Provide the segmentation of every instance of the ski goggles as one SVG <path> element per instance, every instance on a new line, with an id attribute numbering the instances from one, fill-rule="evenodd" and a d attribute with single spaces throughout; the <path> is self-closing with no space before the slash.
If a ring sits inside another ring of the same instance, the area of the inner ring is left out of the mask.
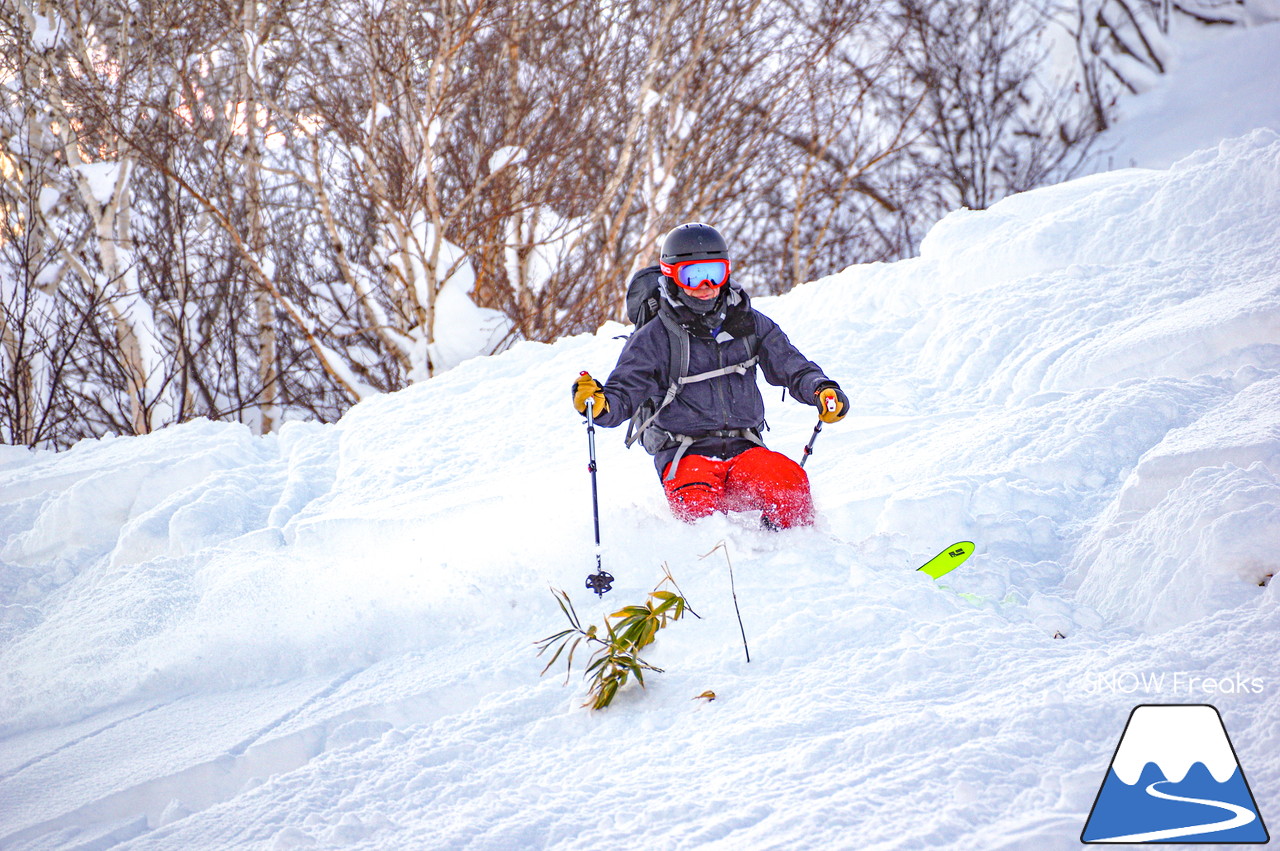
<path id="1" fill-rule="evenodd" d="M 706 286 L 714 289 L 723 286 L 729 278 L 730 262 L 726 259 L 684 261 L 672 264 L 660 263 L 663 274 L 675 280 L 684 289 L 695 290 Z"/>

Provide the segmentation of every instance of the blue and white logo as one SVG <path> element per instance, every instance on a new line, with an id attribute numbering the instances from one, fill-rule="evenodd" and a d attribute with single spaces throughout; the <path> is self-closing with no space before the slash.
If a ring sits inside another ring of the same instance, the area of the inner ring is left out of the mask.
<path id="1" fill-rule="evenodd" d="M 1222 721 L 1213 705 L 1138 705 L 1131 714 L 1081 836 L 1084 843 L 1234 843 L 1239 844 L 1268 843 L 1269 836 Z"/>

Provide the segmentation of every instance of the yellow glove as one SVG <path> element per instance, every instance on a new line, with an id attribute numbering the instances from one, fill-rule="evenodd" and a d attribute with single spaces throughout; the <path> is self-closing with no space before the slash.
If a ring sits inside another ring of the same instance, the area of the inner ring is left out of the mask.
<path id="1" fill-rule="evenodd" d="M 575 381 L 572 388 L 574 408 L 585 417 L 588 399 L 592 400 L 593 410 L 593 419 L 599 419 L 608 409 L 608 404 L 604 394 L 602 385 L 584 370 Z"/>
<path id="2" fill-rule="evenodd" d="M 816 392 L 816 402 L 819 412 L 819 419 L 824 423 L 833 423 L 839 421 L 847 414 L 849 406 L 848 398 L 835 382 L 827 382 L 820 386 Z"/>

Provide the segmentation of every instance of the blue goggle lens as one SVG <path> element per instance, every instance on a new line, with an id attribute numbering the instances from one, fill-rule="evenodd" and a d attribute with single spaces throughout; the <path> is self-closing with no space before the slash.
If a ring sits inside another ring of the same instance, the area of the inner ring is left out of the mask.
<path id="1" fill-rule="evenodd" d="M 705 284 L 715 288 L 721 286 L 726 282 L 728 275 L 728 264 L 722 260 L 712 260 L 689 263 L 678 268 L 678 281 L 682 286 L 692 289 L 696 289 Z"/>

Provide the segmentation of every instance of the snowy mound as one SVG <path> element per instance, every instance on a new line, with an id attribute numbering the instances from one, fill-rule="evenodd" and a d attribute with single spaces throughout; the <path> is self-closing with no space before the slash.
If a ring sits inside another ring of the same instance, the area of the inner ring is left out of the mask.
<path id="1" fill-rule="evenodd" d="M 137 839 L 140 847 L 345 845 L 375 847 L 589 847 L 626 832 L 648 845 L 800 846 L 965 847 L 1072 847 L 1132 697 L 1091 688 L 1100 672 L 1129 668 L 1280 681 L 1280 623 L 1273 574 L 1280 547 L 1280 135 L 1260 130 L 1160 170 L 1098 175 L 946 217 L 912 261 L 856 268 L 756 304 L 847 389 L 855 413 L 823 431 L 810 463 L 819 527 L 769 536 L 748 517 L 713 517 L 687 527 L 670 519 L 647 455 L 623 450 L 619 432 L 599 432 L 602 559 L 619 580 L 604 604 L 585 595 L 582 578 L 594 567 L 585 430 L 568 405 L 568 383 L 582 368 L 603 376 L 620 351 L 622 327 L 470 361 L 413 389 L 361 403 L 336 425 L 294 424 L 263 440 L 234 425 L 197 421 L 144 438 L 89 440 L 60 455 L 6 449 L 0 462 L 0 847 L 56 847 Z M 665 631 L 650 660 L 669 671 L 596 716 L 581 709 L 580 681 L 540 677 L 530 643 L 563 627 L 548 585 L 571 591 L 586 622 L 643 597 L 667 562 L 701 616 Z M 767 389 L 770 446 L 795 457 L 813 429 L 814 412 Z M 1249 690 L 1222 711 L 1239 742 L 1274 736 L 1275 699 Z M 956 540 L 975 541 L 975 556 L 939 586 L 911 569 Z M 698 558 L 726 540 L 753 658 L 745 665 L 722 552 Z M 1280 791 L 1280 764 L 1252 760 L 1254 790 Z M 710 688 L 721 697 L 711 705 L 689 699 Z"/>
<path id="2" fill-rule="evenodd" d="M 1280 308 L 1280 241 L 1273 223 L 1280 220 L 1280 144 L 1272 131 L 1259 131 L 1159 171 L 1118 171 L 1011 197 L 982 213 L 954 212 L 931 231 L 918 260 L 856 270 L 811 286 L 817 305 L 798 297 L 787 304 L 783 324 L 841 317 L 813 336 L 841 339 L 841 346 L 818 350 L 819 362 L 841 357 L 863 388 L 857 397 L 893 409 L 963 413 L 955 427 L 984 432 L 951 440 L 945 452 L 906 453 L 896 444 L 883 468 L 865 455 L 850 464 L 851 476 L 883 469 L 887 481 L 908 483 L 888 497 L 891 504 L 923 491 L 944 508 L 922 514 L 917 498 L 900 515 L 882 515 L 875 530 L 945 527 L 959 517 L 994 551 L 1006 533 L 1021 539 L 1046 519 L 1059 546 L 1043 554 L 1070 566 L 1079 601 L 1097 607 L 1108 620 L 1157 629 L 1178 625 L 1249 598 L 1280 560 Z M 851 285 L 859 294 L 851 308 L 839 306 Z M 914 439 L 936 444 L 938 436 L 928 431 Z"/>

